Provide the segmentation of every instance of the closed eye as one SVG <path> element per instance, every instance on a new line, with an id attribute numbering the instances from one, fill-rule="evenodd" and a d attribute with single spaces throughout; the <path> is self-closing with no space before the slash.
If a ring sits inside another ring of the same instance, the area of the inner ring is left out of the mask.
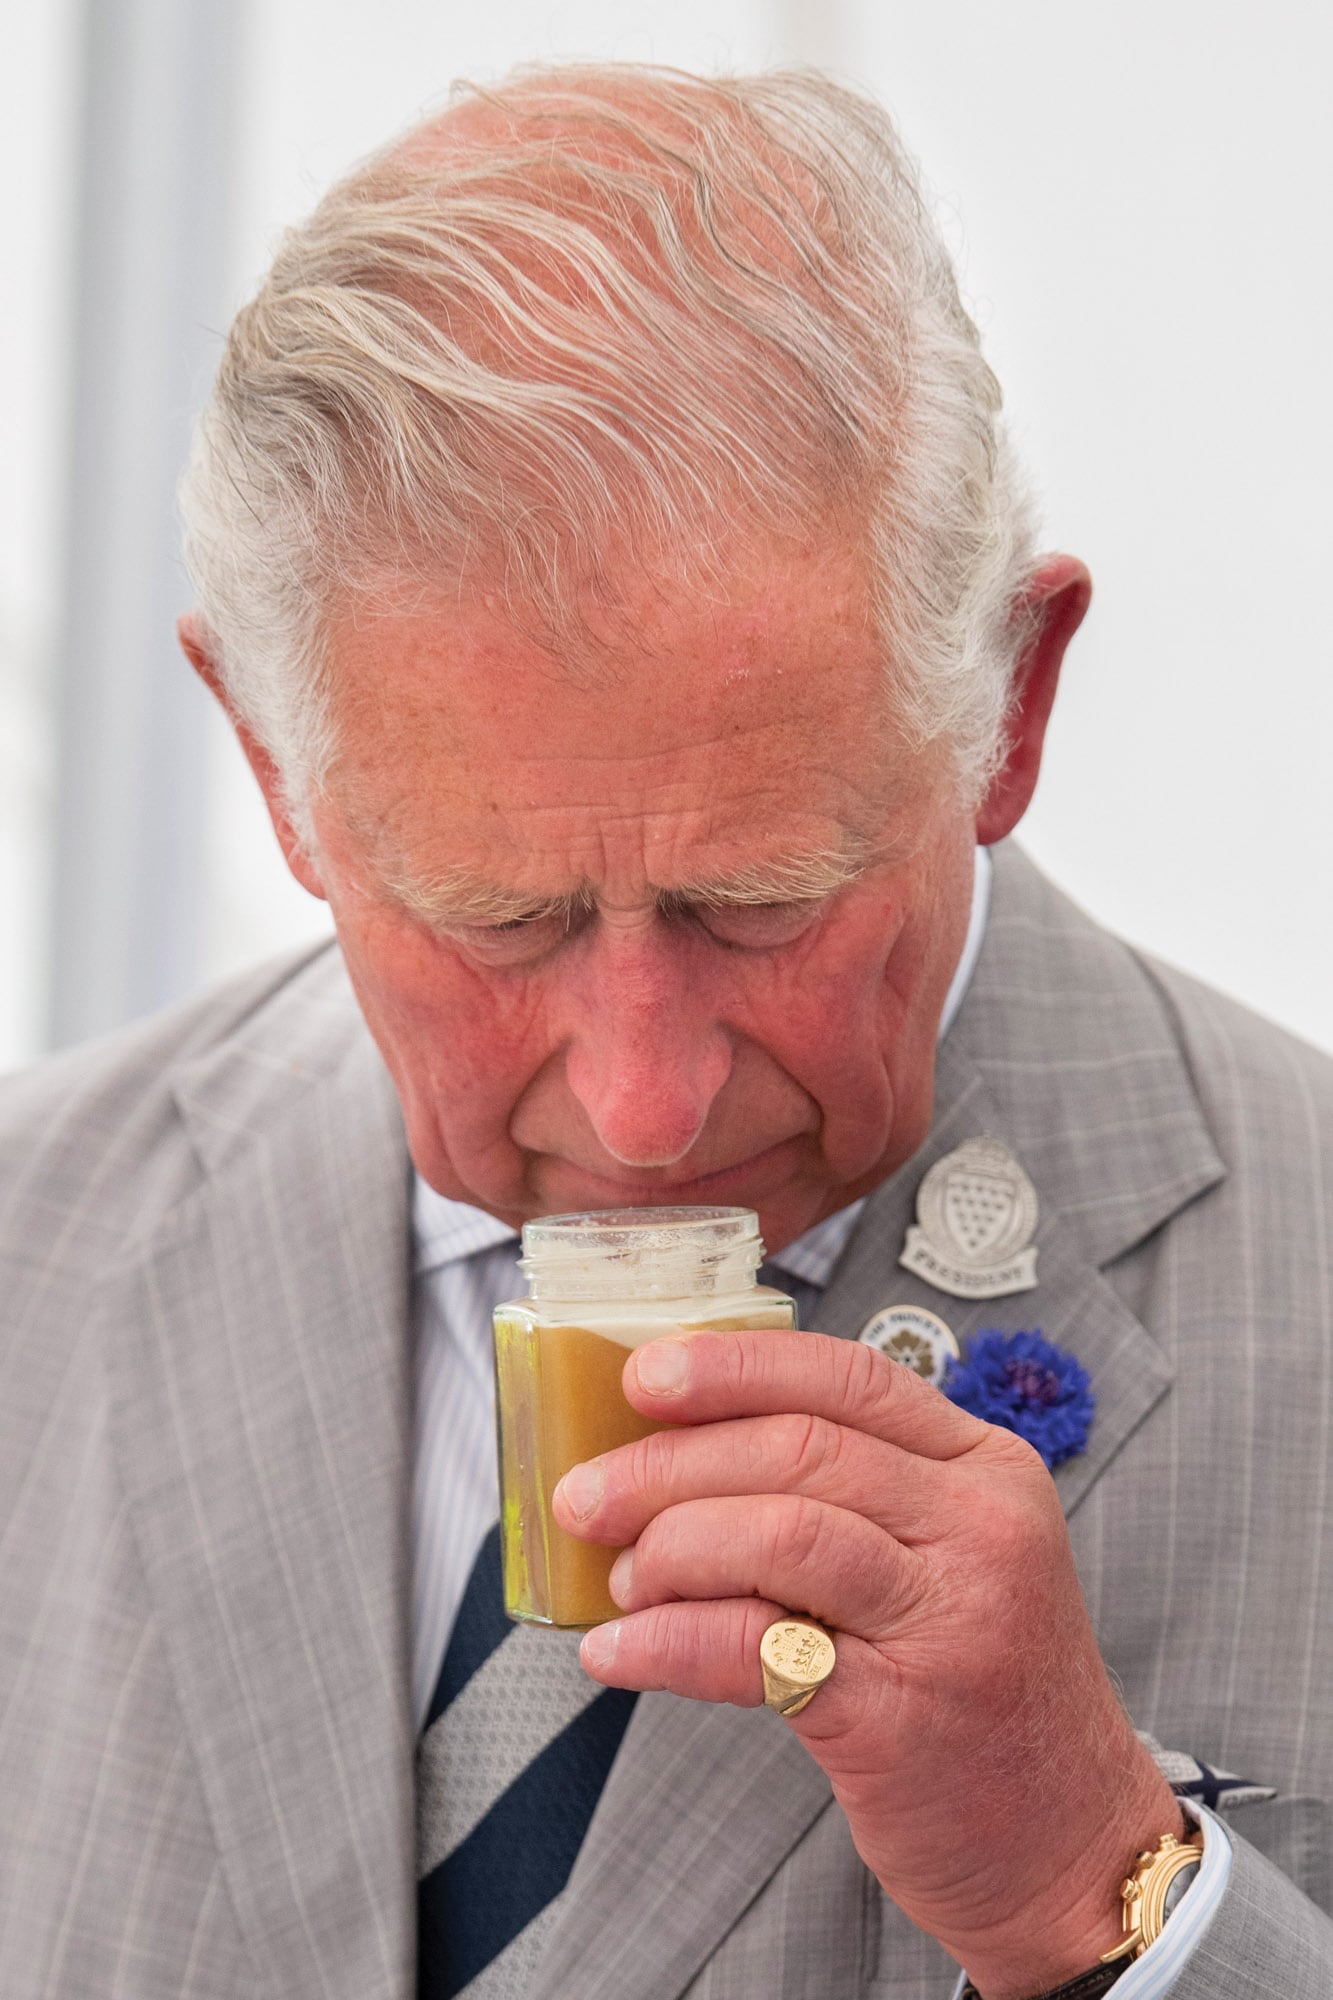
<path id="1" fill-rule="evenodd" d="M 794 942 L 817 923 L 827 907 L 828 897 L 761 903 L 732 903 L 682 902 L 676 906 L 717 941 L 734 949 L 762 951 L 779 949 Z"/>
<path id="2" fill-rule="evenodd" d="M 760 952 L 778 950 L 796 941 L 820 920 L 832 898 L 827 896 L 767 902 L 716 902 L 666 891 L 657 897 L 658 914 L 668 922 L 690 924 L 727 949 Z M 595 919 L 595 905 L 589 898 L 536 905 L 530 910 L 488 923 L 452 923 L 444 927 L 448 936 L 478 962 L 499 967 L 523 967 L 537 962 Z"/>
<path id="3" fill-rule="evenodd" d="M 539 905 L 528 912 L 491 923 L 454 924 L 448 927 L 448 935 L 471 956 L 483 963 L 500 966 L 521 966 L 536 961 L 561 944 L 586 919 L 587 909 L 580 902 Z"/>

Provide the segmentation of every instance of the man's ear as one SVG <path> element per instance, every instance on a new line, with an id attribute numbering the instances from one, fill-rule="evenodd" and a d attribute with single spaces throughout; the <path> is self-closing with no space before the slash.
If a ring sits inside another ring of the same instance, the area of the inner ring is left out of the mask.
<path id="1" fill-rule="evenodd" d="M 1029 805 L 1036 786 L 1046 730 L 1066 649 L 1080 626 L 1089 605 L 1092 586 L 1087 566 L 1072 556 L 1056 555 L 1046 558 L 1031 581 L 1016 615 L 1030 631 L 1016 666 L 1006 724 L 1003 762 L 990 782 L 977 811 L 977 841 L 984 846 L 996 843 L 1014 830 Z"/>
<path id="2" fill-rule="evenodd" d="M 278 840 L 291 874 L 310 894 L 324 901 L 325 891 L 312 858 L 294 829 L 287 806 L 282 781 L 275 761 L 236 712 L 228 696 L 211 649 L 206 626 L 196 612 L 186 612 L 177 621 L 177 637 L 188 660 L 223 708 L 262 792 Z"/>

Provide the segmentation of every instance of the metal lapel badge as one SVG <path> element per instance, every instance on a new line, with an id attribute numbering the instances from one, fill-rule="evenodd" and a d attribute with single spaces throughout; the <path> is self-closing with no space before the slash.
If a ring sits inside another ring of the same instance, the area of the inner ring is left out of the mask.
<path id="1" fill-rule="evenodd" d="M 1038 1222 L 1038 1198 L 1032 1182 L 1005 1145 L 986 1136 L 968 1140 L 940 1160 L 926 1174 L 917 1193 L 917 1223 L 908 1229 L 900 1264 L 942 1291 L 964 1299 L 990 1299 L 1035 1288 L 1037 1250 L 1030 1245 Z"/>

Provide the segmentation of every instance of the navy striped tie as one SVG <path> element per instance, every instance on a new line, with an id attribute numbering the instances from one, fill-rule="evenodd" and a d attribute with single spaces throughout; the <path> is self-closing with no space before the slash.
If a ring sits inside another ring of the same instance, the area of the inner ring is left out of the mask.
<path id="1" fill-rule="evenodd" d="M 523 1993 L 638 1698 L 631 1692 L 598 1689 L 577 1663 L 578 1635 L 512 1624 L 503 1611 L 498 1524 L 487 1537 L 472 1569 L 418 1748 L 418 2000 L 444 2000 L 467 1989 L 470 2000 L 507 2000 Z"/>

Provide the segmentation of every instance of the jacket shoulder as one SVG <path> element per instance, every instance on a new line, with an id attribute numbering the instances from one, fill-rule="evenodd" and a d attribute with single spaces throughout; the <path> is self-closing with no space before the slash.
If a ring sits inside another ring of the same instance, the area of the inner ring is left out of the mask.
<path id="1" fill-rule="evenodd" d="M 323 997 L 346 993 L 346 977 L 337 948 L 327 944 L 274 959 L 230 978 L 189 1001 L 0 1079 L 0 1264 L 70 1263 L 118 1261 L 147 1226 L 196 1185 L 202 1169 L 184 1133 L 177 1104 L 177 1081 L 198 1066 L 223 1061 L 234 1048 L 302 1043 L 304 1022 Z"/>
<path id="2" fill-rule="evenodd" d="M 1308 1162 L 1311 1147 L 1328 1159 L 1333 1152 L 1333 1056 L 1221 992 L 1147 954 L 1133 954 L 1156 989 L 1171 1020 L 1202 1107 L 1224 1156 L 1234 1161 L 1238 1143 L 1260 1144 L 1279 1170 L 1283 1158 Z"/>
<path id="3" fill-rule="evenodd" d="M 1050 1203 L 1066 1217 L 1089 1261 L 1104 1269 L 1173 1219 L 1185 1229 L 1231 1230 L 1256 1193 L 1263 1201 L 1264 1239 L 1277 1254 L 1319 1263 L 1327 1240 L 1325 1189 L 1333 1185 L 1333 1059 L 1241 1005 L 1119 939 L 1048 881 L 1022 851 L 1009 842 L 994 851 L 994 895 L 982 953 L 951 1037 L 985 1081 L 1014 1150 Z M 1240 1251 L 1238 1235 L 1221 1246 Z"/>

